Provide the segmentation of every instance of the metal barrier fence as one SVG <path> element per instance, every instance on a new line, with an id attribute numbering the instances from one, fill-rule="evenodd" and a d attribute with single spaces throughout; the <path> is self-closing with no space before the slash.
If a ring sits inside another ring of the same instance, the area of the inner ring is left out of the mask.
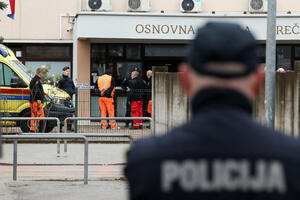
<path id="1" fill-rule="evenodd" d="M 58 118 L 54 117 L 30 117 L 32 118 L 26 117 L 5 117 L 1 118 L 2 120 L 3 121 L 24 121 L 29 120 L 27 121 L 34 120 L 56 120 L 57 122 L 57 127 L 60 127 L 60 120 Z M 60 142 L 61 141 L 57 140 L 57 153 L 60 154 Z M 57 131 L 57 133 L 60 133 L 60 128 L 58 128 Z"/>
<path id="2" fill-rule="evenodd" d="M 131 101 L 135 95 L 142 99 L 143 103 L 142 107 L 143 117 L 150 117 L 150 114 L 148 112 L 148 103 L 151 98 L 151 89 L 136 90 L 133 92 L 127 92 L 121 89 L 117 88 L 114 93 L 114 101 L 115 113 L 115 117 L 131 117 Z M 101 116 L 99 99 L 100 95 L 98 91 L 95 89 L 78 88 L 75 96 L 75 107 L 77 111 L 76 117 L 99 117 Z"/>
<path id="3" fill-rule="evenodd" d="M 67 131 L 67 125 L 68 121 L 72 120 L 75 121 L 93 121 L 91 120 L 100 122 L 102 120 L 110 120 L 121 121 L 126 121 L 141 120 L 148 121 L 150 122 L 149 126 L 151 127 L 152 118 L 150 117 L 67 117 L 64 121 L 64 130 L 65 134 Z M 77 133 L 76 129 L 75 128 L 75 133 Z M 120 128 L 119 126 L 116 127 Z M 104 130 L 106 130 L 105 128 Z"/>
<path id="4" fill-rule="evenodd" d="M 29 134 L 27 135 L 6 135 L 2 136 L 2 139 L 12 139 L 14 140 L 13 157 L 13 180 L 17 180 L 17 139 L 83 139 L 84 141 L 84 184 L 88 184 L 88 141 L 86 137 L 82 135 L 78 135 L 62 134 Z"/>
<path id="5" fill-rule="evenodd" d="M 24 121 L 39 120 L 43 121 L 44 120 L 56 120 L 57 122 L 57 126 L 60 127 L 60 123 L 61 124 L 59 119 L 55 117 L 2 117 L 1 120 L 4 121 Z M 57 132 L 60 133 L 60 128 L 59 129 L 58 127 Z"/>
<path id="6" fill-rule="evenodd" d="M 99 117 L 69 117 L 71 118 L 66 118 L 64 122 L 64 131 L 65 133 L 69 132 L 66 125 L 71 121 L 75 124 L 74 132 L 77 133 L 84 133 L 115 134 L 124 134 L 133 136 L 133 138 L 144 138 L 149 136 L 153 133 L 151 133 L 152 122 L 152 118 L 148 117 L 112 117 L 114 118 L 107 117 L 103 118 Z M 102 129 L 101 126 L 101 120 L 115 120 L 117 123 L 117 128 L 115 129 Z M 134 121 L 132 120 L 143 120 L 143 127 L 139 129 L 131 129 L 131 127 L 126 127 L 126 122 L 130 123 Z M 111 142 L 113 142 L 112 139 Z M 116 141 L 119 142 L 121 141 Z"/>
<path id="7" fill-rule="evenodd" d="M 56 133 L 50 134 L 43 134 L 39 133 L 35 134 L 27 133 L 25 133 L 21 135 L 7 135 L 3 136 L 3 139 L 12 139 L 14 140 L 13 151 L 13 180 L 17 180 L 17 139 L 64 139 L 65 141 L 68 139 L 83 139 L 84 141 L 84 184 L 88 184 L 88 139 L 86 138 L 93 137 L 123 137 L 127 138 L 131 141 L 132 141 L 132 137 L 128 135 L 120 134 L 95 134 L 91 133 L 85 134 L 54 134 Z M 65 146 L 65 153 L 67 150 L 67 146 Z"/>
<path id="8" fill-rule="evenodd" d="M 69 117 L 65 119 L 64 124 L 64 132 L 67 133 L 67 124 L 69 120 L 78 121 L 87 121 L 93 120 L 97 121 L 106 120 L 117 120 L 115 121 L 122 120 L 145 120 L 152 122 L 152 118 L 148 117 L 136 117 L 138 118 L 132 117 L 112 117 L 114 118 L 107 117 L 103 118 L 99 117 Z M 115 138 L 122 137 L 130 137 L 131 139 L 140 137 L 136 136 L 135 132 L 133 132 L 126 134 L 119 134 L 125 131 L 123 130 L 118 129 L 116 130 L 110 130 L 115 133 L 113 134 L 109 134 L 107 133 L 102 136 Z M 64 151 L 66 154 L 67 150 L 67 142 L 68 141 L 64 140 Z M 99 137 L 99 134 L 90 134 L 89 138 L 90 137 Z M 152 135 L 152 133 L 150 130 L 149 135 Z M 57 152 L 59 155 L 60 151 L 58 150 Z M 59 150 L 60 148 L 58 145 L 58 148 Z M 136 133 L 139 134 L 139 132 Z M 138 131 L 140 130 L 135 130 Z M 82 134 L 85 135 L 87 134 Z M 59 145 L 59 141 L 58 144 Z"/>

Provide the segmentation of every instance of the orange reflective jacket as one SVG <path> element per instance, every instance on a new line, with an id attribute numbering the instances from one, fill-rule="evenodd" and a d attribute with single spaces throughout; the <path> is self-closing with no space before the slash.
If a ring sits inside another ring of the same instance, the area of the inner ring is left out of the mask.
<path id="1" fill-rule="evenodd" d="M 97 81 L 98 88 L 100 92 L 104 92 L 108 90 L 111 86 L 112 76 L 110 76 L 106 74 L 105 74 L 101 76 L 100 76 Z M 114 87 L 111 93 L 111 97 L 115 96 L 114 95 L 115 89 Z"/>

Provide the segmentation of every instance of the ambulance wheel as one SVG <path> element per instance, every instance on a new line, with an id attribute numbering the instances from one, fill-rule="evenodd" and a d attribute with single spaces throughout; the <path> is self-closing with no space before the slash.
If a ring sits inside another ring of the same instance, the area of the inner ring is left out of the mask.
<path id="1" fill-rule="evenodd" d="M 20 121 L 20 127 L 22 131 L 22 132 L 26 133 L 30 132 L 30 120 L 24 120 Z M 29 111 L 27 112 L 26 112 L 20 117 L 31 117 L 31 112 Z"/>
<path id="2" fill-rule="evenodd" d="M 24 121 L 20 121 L 20 127 L 22 131 L 22 132 L 26 133 L 30 132 L 30 120 L 22 120 Z M 45 132 L 47 133 L 51 132 L 54 128 L 54 126 L 53 125 L 49 125 L 47 121 L 46 129 L 45 127 Z M 27 112 L 26 112 L 20 117 L 31 117 L 31 112 L 29 111 Z M 41 120 L 39 125 L 40 127 L 42 126 L 42 122 Z M 39 132 L 42 132 L 42 130 L 39 130 Z"/>

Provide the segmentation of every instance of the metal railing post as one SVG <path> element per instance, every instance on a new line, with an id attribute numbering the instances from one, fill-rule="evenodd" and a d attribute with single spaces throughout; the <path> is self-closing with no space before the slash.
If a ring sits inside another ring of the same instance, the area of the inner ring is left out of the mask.
<path id="1" fill-rule="evenodd" d="M 64 153 L 67 153 L 67 140 L 64 140 Z"/>
<path id="2" fill-rule="evenodd" d="M 64 121 L 64 133 L 67 133 L 67 126 L 68 116 Z M 64 152 L 66 155 L 67 151 L 67 140 L 64 140 Z"/>
<path id="3" fill-rule="evenodd" d="M 57 157 L 61 156 L 60 155 L 60 139 L 57 139 Z M 56 132 L 60 133 L 60 121 L 57 117 L 57 123 L 58 131 Z"/>
<path id="4" fill-rule="evenodd" d="M 59 158 L 60 150 L 60 139 L 57 139 L 57 154 L 59 155 L 57 155 Z"/>
<path id="5" fill-rule="evenodd" d="M 18 142 L 16 138 L 14 141 L 13 148 L 13 180 L 16 181 L 17 179 L 17 146 Z"/>
<path id="6" fill-rule="evenodd" d="M 84 184 L 88 184 L 88 139 L 83 135 L 78 135 L 54 134 L 41 134 L 35 133 L 37 134 L 33 134 L 13 135 L 5 135 L 4 134 L 3 139 L 12 139 L 14 140 L 13 159 L 13 180 L 17 180 L 17 139 L 83 139 L 84 141 Z"/>
<path id="7" fill-rule="evenodd" d="M 78 89 L 76 86 L 75 93 L 75 117 L 78 117 Z M 78 131 L 78 123 L 79 122 L 75 121 L 75 133 L 79 132 Z"/>
<path id="8" fill-rule="evenodd" d="M 84 138 L 84 184 L 88 184 L 88 139 L 86 138 Z"/>
<path id="9" fill-rule="evenodd" d="M 65 117 L 64 124 L 64 133 L 67 133 L 67 122 L 69 119 L 69 117 L 67 117 L 66 119 Z"/>

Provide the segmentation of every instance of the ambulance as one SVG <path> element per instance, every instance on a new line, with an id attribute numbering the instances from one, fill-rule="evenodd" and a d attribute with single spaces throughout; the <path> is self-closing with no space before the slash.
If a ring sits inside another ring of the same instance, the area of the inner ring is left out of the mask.
<path id="1" fill-rule="evenodd" d="M 17 59 L 12 51 L 4 45 L 0 44 L 0 113 L 1 117 L 31 117 L 31 114 L 29 98 L 30 91 L 29 90 L 29 84 L 32 78 L 33 78 L 28 68 L 24 65 Z M 47 84 L 43 84 L 45 99 L 44 105 L 43 105 L 48 117 L 58 117 L 61 121 L 62 125 L 63 120 L 67 117 L 72 117 L 75 110 L 73 105 L 70 99 L 68 94 L 62 90 L 52 85 Z M 23 132 L 30 132 L 30 120 L 26 121 L 5 121 L 1 121 L 2 126 L 16 126 L 20 127 Z M 56 121 L 47 121 L 46 124 L 45 132 L 51 132 L 56 125 Z"/>

